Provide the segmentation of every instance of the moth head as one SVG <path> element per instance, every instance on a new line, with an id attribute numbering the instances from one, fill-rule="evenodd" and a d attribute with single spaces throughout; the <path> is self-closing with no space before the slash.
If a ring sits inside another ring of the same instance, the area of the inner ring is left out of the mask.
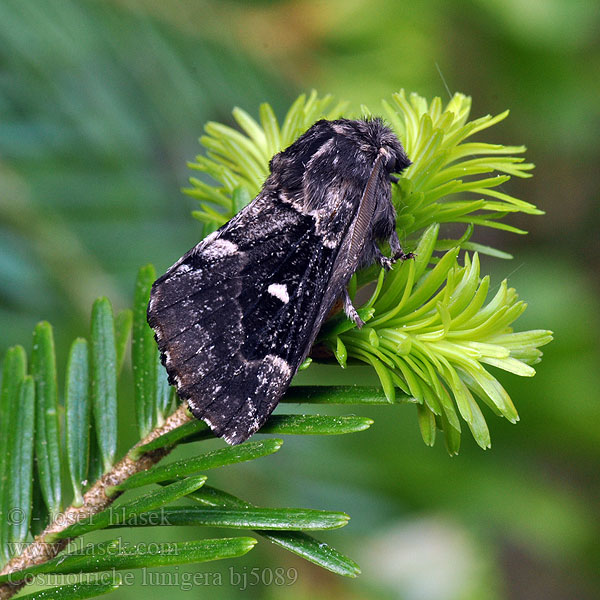
<path id="1" fill-rule="evenodd" d="M 389 174 L 395 173 L 399 174 L 403 172 L 406 168 L 412 164 L 400 142 L 396 139 L 394 144 L 387 147 L 389 153 L 387 159 L 385 167 Z"/>

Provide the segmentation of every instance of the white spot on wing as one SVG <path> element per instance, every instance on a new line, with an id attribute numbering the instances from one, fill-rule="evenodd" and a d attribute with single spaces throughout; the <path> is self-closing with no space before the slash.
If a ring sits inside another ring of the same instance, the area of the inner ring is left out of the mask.
<path id="1" fill-rule="evenodd" d="M 201 254 L 207 258 L 220 258 L 226 256 L 230 256 L 236 253 L 238 249 L 237 245 L 227 240 L 222 239 L 218 239 L 203 248 Z"/>
<path id="2" fill-rule="evenodd" d="M 289 295 L 286 284 L 281 284 L 273 283 L 267 289 L 268 293 L 277 298 L 283 303 L 286 304 L 289 302 Z"/>
<path id="3" fill-rule="evenodd" d="M 291 374 L 291 368 L 289 364 L 282 358 L 276 355 L 270 354 L 265 357 L 277 370 L 279 370 L 285 377 L 289 377 Z"/>

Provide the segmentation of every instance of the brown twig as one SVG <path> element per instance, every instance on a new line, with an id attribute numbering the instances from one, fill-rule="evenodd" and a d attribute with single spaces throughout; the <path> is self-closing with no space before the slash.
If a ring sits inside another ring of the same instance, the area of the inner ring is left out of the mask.
<path id="1" fill-rule="evenodd" d="M 62 531 L 72 524 L 83 521 L 107 508 L 120 494 L 109 496 L 105 493 L 108 487 L 117 485 L 128 479 L 131 475 L 150 468 L 170 452 L 171 448 L 165 447 L 143 454 L 136 460 L 132 460 L 128 454 L 94 484 L 84 496 L 83 506 L 70 506 L 27 546 L 23 552 L 9 561 L 2 570 L 0 574 L 12 573 L 36 565 L 44 563 L 58 555 L 69 543 L 70 539 L 61 540 L 55 543 L 49 543 L 44 540 L 48 534 Z M 162 425 L 156 428 L 133 447 L 139 447 L 184 424 L 192 419 L 184 404 L 176 411 L 170 415 Z M 7 600 L 17 593 L 25 584 L 21 581 L 0 584 L 0 600 Z"/>

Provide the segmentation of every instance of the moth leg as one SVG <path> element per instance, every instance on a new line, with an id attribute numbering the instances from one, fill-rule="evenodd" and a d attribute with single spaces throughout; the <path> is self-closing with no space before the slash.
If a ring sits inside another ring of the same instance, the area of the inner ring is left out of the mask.
<path id="1" fill-rule="evenodd" d="M 376 262 L 383 268 L 387 271 L 389 271 L 398 258 L 402 258 L 406 256 L 400 249 L 401 256 L 397 257 L 393 247 L 392 250 L 392 257 L 388 257 L 383 254 L 377 244 L 373 241 L 373 247 L 372 254 Z"/>
<path id="2" fill-rule="evenodd" d="M 404 260 L 416 257 L 415 256 L 414 253 L 404 253 L 399 240 L 398 234 L 395 227 L 389 239 L 389 242 L 393 258 L 392 262 L 399 260 Z M 383 265 L 385 269 L 385 265 L 381 264 Z"/>
<path id="3" fill-rule="evenodd" d="M 361 319 L 352 303 L 352 301 L 349 295 L 347 288 L 344 288 L 343 297 L 343 303 L 344 311 L 350 320 L 351 319 L 355 323 L 358 328 L 362 328 L 365 323 Z"/>
<path id="4" fill-rule="evenodd" d="M 378 264 L 387 271 L 391 269 L 396 259 L 385 256 L 381 251 L 377 245 L 376 247 L 375 254 L 375 258 Z"/>

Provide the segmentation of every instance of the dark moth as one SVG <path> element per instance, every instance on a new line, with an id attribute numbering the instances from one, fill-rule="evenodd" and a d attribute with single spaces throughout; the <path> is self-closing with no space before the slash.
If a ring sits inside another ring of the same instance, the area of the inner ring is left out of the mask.
<path id="1" fill-rule="evenodd" d="M 411 163 L 394 133 L 379 120 L 342 120 L 317 122 L 287 149 L 274 156 L 270 164 L 271 172 L 258 196 L 231 220 L 194 247 L 153 284 L 148 310 L 148 322 L 153 329 L 169 379 L 196 418 L 203 419 L 217 435 L 234 445 L 247 439 L 265 423 L 288 387 L 300 364 L 307 356 L 323 322 L 336 300 L 342 297 L 346 313 L 359 327 L 363 325 L 348 295 L 346 285 L 357 268 L 377 262 L 388 269 L 395 260 L 404 258 L 395 227 L 395 211 L 391 201 L 391 181 Z M 377 244 L 388 240 L 392 256 L 384 257 Z"/>

